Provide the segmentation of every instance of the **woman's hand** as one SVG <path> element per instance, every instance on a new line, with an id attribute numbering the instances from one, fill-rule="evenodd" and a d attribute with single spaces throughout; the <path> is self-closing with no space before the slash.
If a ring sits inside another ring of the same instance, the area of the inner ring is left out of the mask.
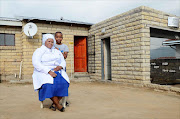
<path id="1" fill-rule="evenodd" d="M 51 71 L 47 72 L 54 78 L 58 75 L 57 74 Z"/>
<path id="2" fill-rule="evenodd" d="M 54 68 L 54 71 L 58 71 L 62 69 L 64 69 L 60 66 L 56 66 L 58 67 Z"/>

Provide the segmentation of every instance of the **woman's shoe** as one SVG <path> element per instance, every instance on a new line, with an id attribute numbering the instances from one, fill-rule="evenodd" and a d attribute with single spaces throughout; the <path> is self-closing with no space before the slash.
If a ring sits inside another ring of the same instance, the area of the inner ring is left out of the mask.
<path id="1" fill-rule="evenodd" d="M 63 112 L 65 112 L 65 108 L 63 107 L 60 109 L 56 108 L 60 111 Z"/>
<path id="2" fill-rule="evenodd" d="M 56 111 L 56 107 L 53 106 L 53 102 L 52 105 L 48 108 L 54 111 Z"/>

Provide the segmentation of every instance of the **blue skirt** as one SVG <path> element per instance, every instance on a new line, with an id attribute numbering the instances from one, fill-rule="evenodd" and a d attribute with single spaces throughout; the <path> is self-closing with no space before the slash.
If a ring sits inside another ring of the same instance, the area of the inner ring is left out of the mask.
<path id="1" fill-rule="evenodd" d="M 54 78 L 54 83 L 52 84 L 43 84 L 39 90 L 39 100 L 42 101 L 46 99 L 47 98 L 51 98 L 55 96 L 60 97 L 68 96 L 68 92 L 69 84 L 62 76 L 59 72 L 54 72 L 58 75 Z"/>

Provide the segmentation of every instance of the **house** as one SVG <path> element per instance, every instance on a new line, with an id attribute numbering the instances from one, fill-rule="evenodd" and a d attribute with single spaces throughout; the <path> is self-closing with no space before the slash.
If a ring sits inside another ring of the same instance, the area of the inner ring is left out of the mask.
<path id="1" fill-rule="evenodd" d="M 88 23 L 73 21 L 65 20 L 66 19 L 60 20 L 44 19 L 30 18 L 25 17 L 17 19 L 1 18 L 0 19 L 0 35 L 1 41 L 0 48 L 1 64 L 0 68 L 1 80 L 17 80 L 22 79 L 31 80 L 32 78 L 33 68 L 34 70 L 32 63 L 32 55 L 34 51 L 42 45 L 42 35 L 46 33 L 50 33 L 54 34 L 55 32 L 59 31 L 63 33 L 63 43 L 65 43 L 68 47 L 70 52 L 68 58 L 66 59 L 67 65 L 67 72 L 69 76 L 73 73 L 71 71 L 78 70 L 76 65 L 74 68 L 74 44 L 76 44 L 81 41 L 83 41 L 85 46 L 84 48 L 86 49 L 86 44 L 88 35 L 88 31 L 90 27 L 92 24 Z M 38 29 L 36 35 L 32 38 L 27 37 L 24 32 L 23 29 L 26 24 L 32 22 L 36 24 Z M 87 71 L 87 68 L 83 70 Z M 76 55 L 80 55 L 82 54 L 78 54 Z M 86 56 L 86 60 L 87 62 L 87 58 Z M 82 52 L 77 52 L 80 53 Z"/>
<path id="2" fill-rule="evenodd" d="M 158 77 L 152 77 L 153 71 L 152 66 L 153 62 L 151 60 L 151 52 L 150 54 L 153 39 L 156 39 L 155 44 L 162 38 L 169 39 L 175 39 L 180 36 L 179 19 L 180 17 L 162 12 L 145 6 L 140 7 L 136 8 L 122 14 L 118 15 L 96 24 L 92 25 L 89 31 L 88 48 L 88 54 L 95 54 L 93 55 L 89 55 L 88 66 L 91 79 L 102 80 L 109 80 L 122 82 L 141 83 L 151 83 L 155 79 L 161 80 L 166 80 L 166 83 L 171 83 L 171 81 L 177 80 L 178 83 L 180 83 L 179 76 L 180 78 L 180 66 L 178 56 L 176 59 L 177 63 L 176 63 L 175 67 L 164 67 L 165 69 L 161 69 L 161 66 L 155 66 L 155 68 L 159 67 L 159 72 L 156 72 L 157 75 L 161 75 L 161 79 Z M 166 72 L 162 72 L 166 69 L 168 69 L 168 71 L 173 71 L 175 68 L 175 73 L 169 72 L 167 73 L 175 76 L 174 78 L 164 79 L 162 78 Z M 174 16 L 175 21 L 171 21 Z M 172 24 L 176 22 L 176 25 Z M 163 62 L 159 63 L 162 64 Z"/>
<path id="3" fill-rule="evenodd" d="M 0 46 L 1 66 L 1 80 L 19 79 L 30 79 L 33 71 L 32 61 L 31 57 L 36 48 L 40 47 L 42 43 L 41 40 L 43 33 L 55 33 L 56 31 L 60 31 L 64 34 L 64 38 L 63 42 L 68 45 L 70 52 L 67 60 L 67 74 L 72 78 L 76 72 L 85 72 L 94 80 L 109 80 L 122 82 L 141 83 L 151 83 L 152 80 L 151 71 L 154 66 L 157 68 L 161 66 L 156 66 L 154 62 L 151 61 L 151 42 L 153 38 L 160 38 L 175 39 L 180 36 L 179 19 L 180 17 L 150 8 L 143 6 L 138 7 L 129 11 L 113 17 L 96 24 L 92 24 L 65 20 L 52 20 L 32 18 L 25 18 L 13 20 L 5 19 L 0 21 L 0 34 L 5 34 L 4 38 L 9 38 L 11 42 L 7 41 L 11 46 Z M 28 38 L 23 32 L 23 28 L 28 22 L 32 22 L 37 25 L 38 31 L 32 39 Z M 169 23 L 172 17 L 175 18 L 177 25 L 170 25 Z M 179 77 L 180 69 L 175 68 L 176 73 Z M 166 69 L 158 68 L 161 73 Z M 168 69 L 168 71 L 172 71 L 173 69 Z M 176 65 L 180 67 L 180 64 Z"/>

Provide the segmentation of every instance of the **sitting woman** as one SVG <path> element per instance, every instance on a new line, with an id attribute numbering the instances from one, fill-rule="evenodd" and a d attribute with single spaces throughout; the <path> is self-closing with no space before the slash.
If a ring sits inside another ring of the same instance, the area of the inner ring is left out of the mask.
<path id="1" fill-rule="evenodd" d="M 65 71 L 66 63 L 63 56 L 61 52 L 54 47 L 55 42 L 56 42 L 53 35 L 51 34 L 44 34 L 42 39 L 43 45 L 34 52 L 32 58 L 32 62 L 34 67 L 33 78 L 33 83 L 35 91 L 39 90 L 39 100 L 42 101 L 46 99 L 46 98 L 50 98 L 52 100 L 56 107 L 55 108 L 62 112 L 66 111 L 65 110 L 65 108 L 59 104 L 59 99 L 65 96 L 68 96 L 68 90 L 70 81 Z"/>

